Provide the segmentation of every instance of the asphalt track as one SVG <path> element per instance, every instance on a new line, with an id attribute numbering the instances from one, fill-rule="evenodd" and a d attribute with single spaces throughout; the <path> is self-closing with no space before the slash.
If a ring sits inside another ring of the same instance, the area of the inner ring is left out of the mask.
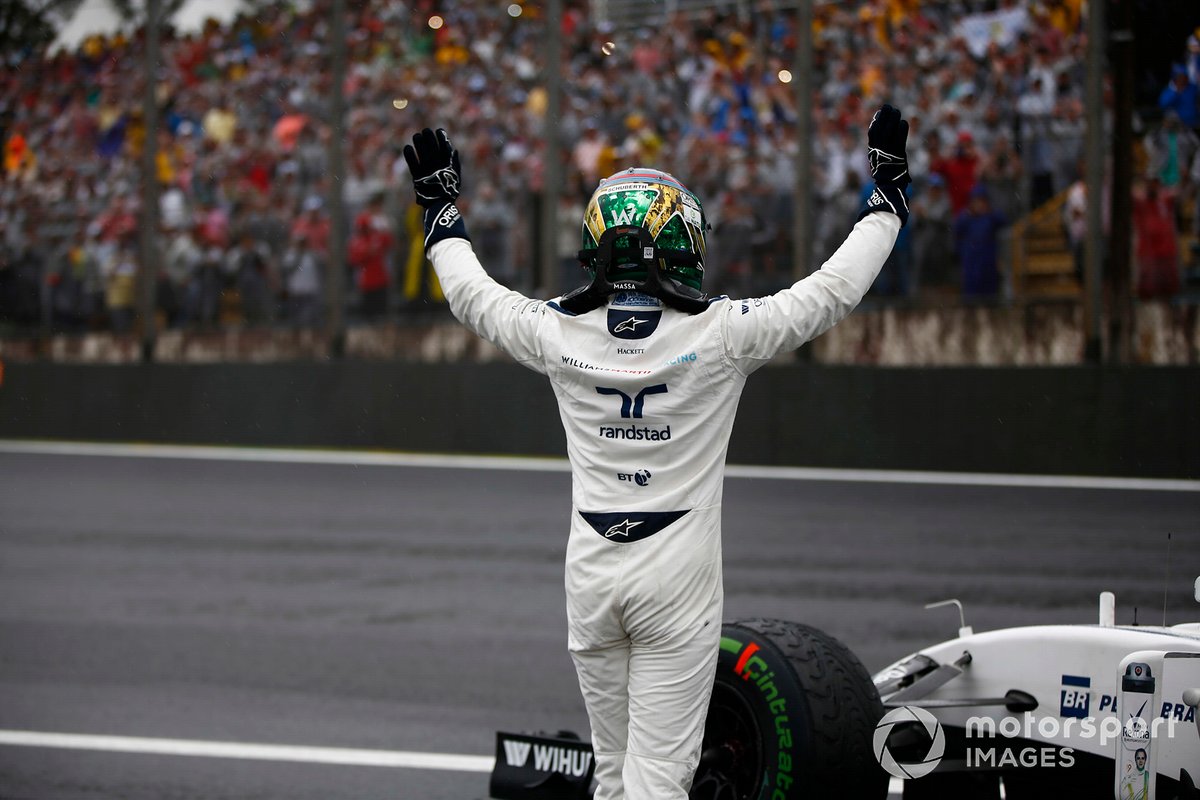
<path id="1" fill-rule="evenodd" d="M 562 577 L 570 477 L 560 471 L 337 464 L 0 453 L 0 734 L 82 734 L 187 741 L 157 754 L 0 743 L 0 799 L 19 800 L 234 798 L 460 800 L 485 797 L 494 730 L 587 729 L 565 644 Z M 1099 591 L 1116 591 L 1119 622 L 1161 623 L 1166 583 L 1169 622 L 1200 618 L 1190 587 L 1200 571 L 1200 492 L 1181 491 L 814 480 L 778 480 L 729 478 L 725 506 L 726 616 L 771 616 L 804 620 L 844 639 L 873 671 L 915 648 L 952 636 L 959 623 L 952 609 L 922 610 L 927 602 L 958 596 L 976 629 L 1046 622 L 1094 622 Z M 302 746 L 415 755 L 409 767 L 323 762 Z M 185 756 L 188 741 L 277 747 L 272 759 Z M 466 768 L 449 768 L 426 754 L 467 755 Z"/>

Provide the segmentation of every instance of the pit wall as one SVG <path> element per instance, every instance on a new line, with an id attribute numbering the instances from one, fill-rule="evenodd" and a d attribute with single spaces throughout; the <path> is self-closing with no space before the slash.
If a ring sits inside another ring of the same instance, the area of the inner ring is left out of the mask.
<path id="1" fill-rule="evenodd" d="M 788 364 L 766 366 L 751 378 L 743 397 L 729 452 L 730 463 L 856 468 L 1200 478 L 1200 367 L 893 368 Z M 8 361 L 0 388 L 0 438 L 356 448 L 452 453 L 563 455 L 565 445 L 554 400 L 545 378 L 504 361 L 432 363 L 347 359 L 266 363 L 111 365 Z M 469 351 L 476 340 L 464 338 L 460 344 Z"/>

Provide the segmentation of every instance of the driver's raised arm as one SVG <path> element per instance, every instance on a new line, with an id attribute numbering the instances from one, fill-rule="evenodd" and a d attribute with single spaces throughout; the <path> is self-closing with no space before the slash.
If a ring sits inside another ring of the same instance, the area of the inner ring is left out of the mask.
<path id="1" fill-rule="evenodd" d="M 901 226 L 899 218 L 891 213 L 870 213 L 856 224 L 849 236 L 822 268 L 786 289 L 768 297 L 729 301 L 732 307 L 727 313 L 724 334 L 728 355 L 740 371 L 747 374 L 782 352 L 794 349 L 830 329 L 854 309 L 868 290 L 891 251 Z"/>
<path id="2" fill-rule="evenodd" d="M 444 130 L 425 129 L 413 136 L 413 144 L 405 146 L 404 154 L 413 178 L 417 202 L 423 207 L 425 248 L 453 313 L 466 327 L 507 353 L 523 365 L 544 373 L 538 332 L 545 313 L 545 304 L 502 286 L 487 274 L 475 254 L 462 217 L 455 203 L 461 188 L 461 166 L 459 156 Z"/>
<path id="3" fill-rule="evenodd" d="M 779 353 L 796 348 L 824 332 L 848 315 L 865 295 L 887 259 L 909 214 L 904 189 L 911 182 L 905 153 L 908 125 L 897 109 L 885 104 L 874 116 L 868 130 L 868 159 L 876 186 L 852 232 L 821 269 L 770 297 L 729 301 L 723 332 L 727 355 L 740 371 L 747 374 Z"/>

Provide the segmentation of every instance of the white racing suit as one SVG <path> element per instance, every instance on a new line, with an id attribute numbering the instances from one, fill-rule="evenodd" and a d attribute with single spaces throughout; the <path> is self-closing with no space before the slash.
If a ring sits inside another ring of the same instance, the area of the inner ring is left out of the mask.
<path id="1" fill-rule="evenodd" d="M 662 306 L 655 298 L 633 293 L 615 294 L 606 306 L 576 317 L 551 302 L 529 299 L 490 280 L 465 239 L 448 239 L 431 246 L 429 254 L 453 312 L 460 321 L 525 366 L 548 376 L 557 398 L 573 476 L 571 528 L 566 560 L 568 641 L 591 724 L 598 788 L 595 800 L 684 800 L 696 769 L 715 670 L 722 619 L 721 506 L 725 457 L 739 399 L 747 376 L 782 351 L 793 349 L 832 327 L 859 303 L 891 251 L 901 224 L 895 215 L 877 211 L 864 217 L 822 269 L 771 297 L 740 300 L 716 298 L 703 313 L 690 315 Z"/>

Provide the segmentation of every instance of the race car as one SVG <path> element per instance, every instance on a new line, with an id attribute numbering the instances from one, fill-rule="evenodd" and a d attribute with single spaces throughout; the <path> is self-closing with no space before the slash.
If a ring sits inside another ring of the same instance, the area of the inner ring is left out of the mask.
<path id="1" fill-rule="evenodd" d="M 701 761 L 690 796 L 694 800 L 790 800 L 803 797 L 885 798 L 899 786 L 904 800 L 1034 800 L 1071 797 L 1128 800 L 1200 800 L 1200 623 L 1159 626 L 1115 625 L 1115 597 L 1101 593 L 1098 624 L 1028 626 L 976 633 L 960 619 L 959 636 L 904 657 L 871 677 L 847 647 L 816 628 L 774 619 L 725 623 Z M 572 734 L 499 734 L 490 791 L 496 800 L 587 800 L 591 791 L 591 749 Z"/>

